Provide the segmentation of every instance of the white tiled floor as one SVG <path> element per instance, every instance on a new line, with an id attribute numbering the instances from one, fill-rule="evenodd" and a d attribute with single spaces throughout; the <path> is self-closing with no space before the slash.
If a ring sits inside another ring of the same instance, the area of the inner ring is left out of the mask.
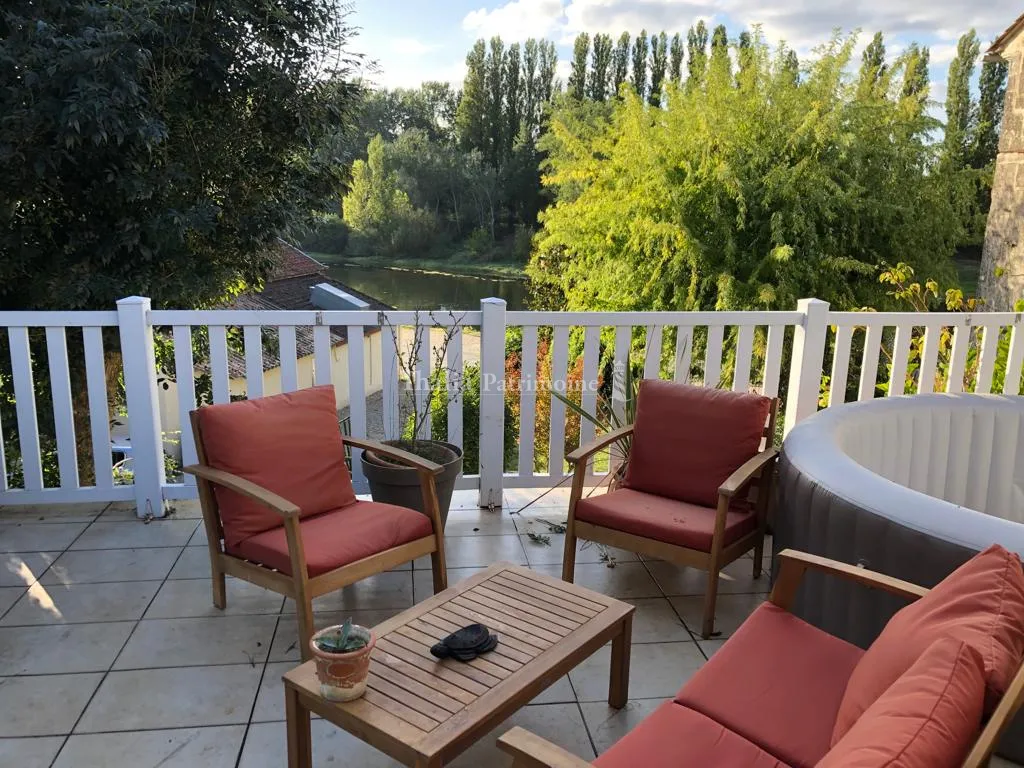
<path id="1" fill-rule="evenodd" d="M 212 607 L 207 550 L 197 505 L 184 502 L 169 519 L 142 523 L 122 506 L 98 504 L 0 511 L 0 765 L 24 768 L 104 768 L 129 764 L 138 768 L 278 768 L 285 764 L 285 732 L 280 676 L 298 661 L 293 606 L 278 595 L 229 578 L 227 610 Z M 611 568 L 595 546 L 578 553 L 577 582 L 636 604 L 629 706 L 619 712 L 606 706 L 609 649 L 600 650 L 459 758 L 455 766 L 504 766 L 509 762 L 494 746 L 496 735 L 519 723 L 588 760 L 605 750 L 683 683 L 724 640 L 695 641 L 704 583 L 703 573 L 613 550 Z M 450 585 L 501 559 L 559 576 L 563 538 L 546 523 L 564 522 L 567 491 L 559 488 L 522 510 L 543 491 L 507 490 L 504 510 L 477 510 L 474 492 L 456 493 L 446 530 Z M 428 559 L 316 600 L 317 624 L 337 623 L 347 617 L 371 626 L 433 594 Z M 336 768 L 394 768 L 395 762 L 327 723 L 313 721 L 314 764 Z M 720 590 L 718 626 L 727 636 L 764 597 L 769 579 L 752 579 L 752 560 L 745 558 L 726 569 Z"/>

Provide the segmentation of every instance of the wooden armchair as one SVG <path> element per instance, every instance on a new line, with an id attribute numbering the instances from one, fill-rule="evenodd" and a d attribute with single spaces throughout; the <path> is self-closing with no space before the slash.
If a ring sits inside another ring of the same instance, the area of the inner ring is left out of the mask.
<path id="1" fill-rule="evenodd" d="M 430 553 L 435 593 L 446 588 L 444 541 L 434 478 L 443 468 L 420 457 L 379 442 L 341 435 L 337 420 L 333 386 L 320 386 L 281 395 L 201 408 L 190 414 L 199 463 L 183 469 L 196 477 L 210 555 L 214 606 L 225 608 L 227 573 L 295 600 L 302 658 L 310 658 L 309 641 L 313 633 L 312 599 Z M 371 450 L 418 469 L 426 514 L 397 506 L 357 500 L 345 462 L 344 446 Z"/>
<path id="2" fill-rule="evenodd" d="M 567 461 L 575 466 L 563 558 L 563 580 L 573 582 L 577 539 L 584 539 L 708 571 L 702 630 L 703 638 L 712 636 L 720 569 L 753 549 L 753 576 L 760 576 L 774 461 L 778 453 L 772 448 L 778 399 L 646 379 L 640 385 L 634 424 L 605 434 L 568 455 Z M 623 485 L 603 495 L 581 498 L 587 465 L 592 454 L 626 437 L 632 438 Z"/>

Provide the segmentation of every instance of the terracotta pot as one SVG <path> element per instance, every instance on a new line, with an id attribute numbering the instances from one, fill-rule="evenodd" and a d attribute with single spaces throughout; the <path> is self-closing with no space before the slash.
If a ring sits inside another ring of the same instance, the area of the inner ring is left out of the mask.
<path id="1" fill-rule="evenodd" d="M 326 635 L 340 633 L 342 628 L 339 624 L 324 629 L 314 634 L 310 641 L 310 646 L 316 662 L 316 672 L 319 680 L 321 696 L 332 701 L 350 701 L 362 696 L 365 691 L 370 663 L 371 653 L 375 645 L 376 637 L 370 629 L 357 625 L 352 625 L 351 633 L 366 640 L 366 645 L 354 651 L 343 653 L 332 653 L 321 650 L 317 645 L 317 639 Z"/>

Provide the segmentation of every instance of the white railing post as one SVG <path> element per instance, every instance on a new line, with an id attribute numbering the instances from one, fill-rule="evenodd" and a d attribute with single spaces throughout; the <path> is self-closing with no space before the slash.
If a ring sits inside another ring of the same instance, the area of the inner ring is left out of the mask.
<path id="1" fill-rule="evenodd" d="M 817 412 L 828 326 L 829 303 L 816 299 L 800 299 L 796 309 L 803 314 L 802 323 L 794 328 L 794 336 L 784 424 L 784 429 L 787 434 L 797 422 Z"/>
<path id="2" fill-rule="evenodd" d="M 118 301 L 117 305 L 120 340 L 128 413 L 137 515 L 162 517 L 164 513 L 162 490 L 165 478 L 153 332 L 149 317 L 151 303 L 149 298 L 132 296 Z"/>
<path id="3" fill-rule="evenodd" d="M 506 302 L 498 298 L 489 298 L 481 300 L 480 395 L 479 436 L 479 474 L 480 482 L 478 503 L 480 507 L 501 507 L 503 503 L 504 442 L 504 396 L 506 316 Z"/>

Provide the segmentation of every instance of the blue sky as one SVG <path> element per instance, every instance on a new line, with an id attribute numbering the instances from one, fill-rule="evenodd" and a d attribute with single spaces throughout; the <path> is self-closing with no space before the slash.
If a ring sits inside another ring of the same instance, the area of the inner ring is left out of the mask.
<path id="1" fill-rule="evenodd" d="M 558 43 L 563 79 L 573 38 L 579 31 L 619 33 L 624 30 L 684 31 L 701 17 L 711 24 L 726 23 L 732 39 L 748 26 L 759 22 L 771 43 L 783 39 L 803 54 L 828 37 L 833 28 L 863 29 L 862 42 L 866 43 L 875 30 L 883 30 L 890 54 L 896 54 L 913 40 L 931 46 L 933 99 L 943 100 L 946 72 L 960 34 L 973 26 L 985 44 L 1009 26 L 1024 10 L 1020 0 L 355 0 L 352 21 L 362 29 L 352 47 L 377 61 L 379 69 L 371 79 L 388 87 L 417 85 L 424 80 L 437 79 L 462 83 L 465 53 L 476 38 L 499 34 L 509 43 L 533 36 L 550 38 Z"/>

